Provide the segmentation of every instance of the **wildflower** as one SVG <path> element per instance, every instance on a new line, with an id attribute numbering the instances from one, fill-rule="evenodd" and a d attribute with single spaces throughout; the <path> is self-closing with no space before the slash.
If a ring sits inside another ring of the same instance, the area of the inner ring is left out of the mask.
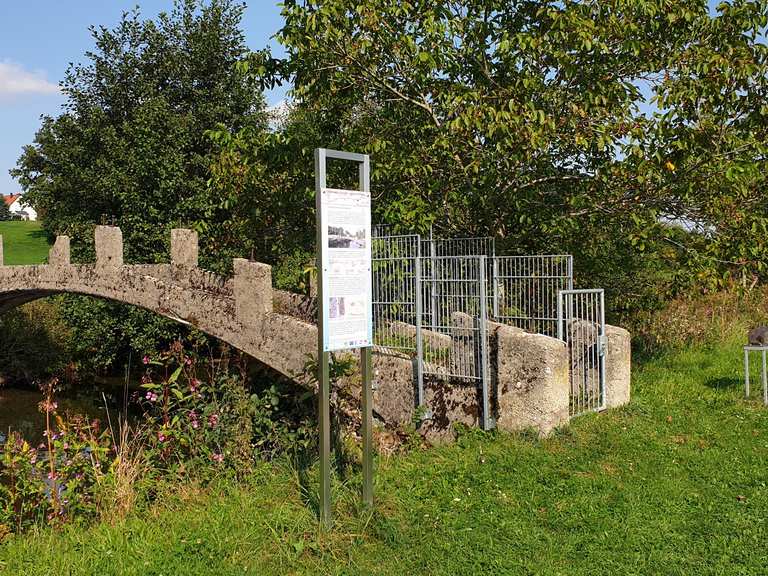
<path id="1" fill-rule="evenodd" d="M 147 400 L 148 400 L 152 402 L 156 402 L 158 398 L 157 394 L 151 391 L 148 391 L 145 396 Z"/>
<path id="2" fill-rule="evenodd" d="M 150 359 L 148 355 L 145 355 L 142 360 L 142 361 L 144 365 L 148 365 L 150 363 Z"/>
<path id="3" fill-rule="evenodd" d="M 165 435 L 162 431 L 159 431 L 158 434 L 158 441 L 162 443 L 166 441 L 167 437 Z"/>
<path id="4" fill-rule="evenodd" d="M 187 357 L 185 357 L 184 361 L 185 365 L 189 366 L 193 363 L 192 362 L 191 358 Z"/>
<path id="5" fill-rule="evenodd" d="M 222 463 L 224 459 L 224 455 L 220 453 L 213 453 L 211 457 L 214 461 L 218 463 Z"/>
<path id="6" fill-rule="evenodd" d="M 208 421 L 208 423 L 211 428 L 215 428 L 218 424 L 219 420 L 219 416 L 217 413 L 213 413 L 209 416 Z"/>
<path id="7" fill-rule="evenodd" d="M 47 476 L 49 480 L 54 480 L 58 477 L 57 476 L 56 472 L 52 471 L 50 472 L 48 472 Z"/>
<path id="8" fill-rule="evenodd" d="M 199 426 L 199 422 L 197 413 L 193 410 L 192 409 L 189 413 L 189 417 L 191 422 L 191 425 L 193 429 L 197 429 Z"/>
<path id="9" fill-rule="evenodd" d="M 200 383 L 200 381 L 194 378 L 192 379 L 191 379 L 189 384 L 190 388 L 190 390 L 193 394 L 197 392 L 197 389 Z"/>
<path id="10" fill-rule="evenodd" d="M 47 413 L 51 413 L 55 412 L 58 406 L 57 402 L 50 400 L 46 399 L 39 403 L 38 408 L 40 412 Z"/>

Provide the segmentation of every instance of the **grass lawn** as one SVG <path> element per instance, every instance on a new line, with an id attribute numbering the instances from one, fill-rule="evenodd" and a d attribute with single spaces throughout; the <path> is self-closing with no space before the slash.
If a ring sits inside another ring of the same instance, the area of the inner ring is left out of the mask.
<path id="1" fill-rule="evenodd" d="M 377 510 L 372 518 L 357 510 L 358 478 L 335 486 L 337 524 L 331 533 L 320 532 L 311 506 L 307 506 L 295 474 L 281 466 L 265 465 L 247 483 L 238 487 L 227 481 L 205 492 L 189 489 L 125 520 L 85 527 L 72 526 L 13 538 L 0 548 L 0 573 L 31 575 L 93 575 L 388 574 L 564 574 L 680 574 L 765 574 L 768 569 L 768 413 L 757 399 L 742 399 L 741 349 L 736 342 L 716 348 L 694 350 L 650 361 L 634 372 L 633 402 L 625 408 L 577 418 L 570 427 L 545 440 L 495 433 L 467 432 L 456 445 L 398 456 L 378 463 Z"/>
<path id="2" fill-rule="evenodd" d="M 44 263 L 48 256 L 49 245 L 39 222 L 17 221 L 2 221 L 0 225 L 0 234 L 3 238 L 4 260 L 5 265 L 20 265 Z"/>

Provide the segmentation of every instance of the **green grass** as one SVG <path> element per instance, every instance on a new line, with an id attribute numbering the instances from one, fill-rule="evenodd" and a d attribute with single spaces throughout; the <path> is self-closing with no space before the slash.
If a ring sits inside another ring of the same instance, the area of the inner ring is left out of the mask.
<path id="1" fill-rule="evenodd" d="M 48 256 L 49 247 L 46 236 L 39 222 L 19 221 L 2 221 L 0 225 L 0 234 L 3 238 L 4 260 L 5 265 L 17 265 L 40 264 L 45 262 Z"/>
<path id="2" fill-rule="evenodd" d="M 633 402 L 627 407 L 581 418 L 543 442 L 523 435 L 465 433 L 455 445 L 389 458 L 378 463 L 376 515 L 369 517 L 357 509 L 358 478 L 334 487 L 337 521 L 334 531 L 323 534 L 293 472 L 284 467 L 264 465 L 247 484 L 237 487 L 227 481 L 206 493 L 188 490 L 126 520 L 86 527 L 73 526 L 14 538 L 0 548 L 0 572 L 29 575 L 342 574 L 561 574 L 566 575 L 621 574 L 764 574 L 768 565 L 768 411 L 757 399 L 742 399 L 740 347 L 736 344 L 694 350 L 649 361 L 634 372 Z"/>

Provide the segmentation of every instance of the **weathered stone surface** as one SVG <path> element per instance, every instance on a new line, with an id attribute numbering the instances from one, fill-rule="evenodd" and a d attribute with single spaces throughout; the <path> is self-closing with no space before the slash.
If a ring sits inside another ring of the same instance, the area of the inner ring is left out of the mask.
<path id="1" fill-rule="evenodd" d="M 396 425 L 405 425 L 412 422 L 415 414 L 415 400 L 416 396 L 413 363 L 411 359 L 401 355 L 380 353 L 374 355 L 372 363 L 374 391 L 374 409 L 384 422 Z"/>
<path id="2" fill-rule="evenodd" d="M 273 290 L 273 308 L 275 312 L 289 315 L 309 323 L 316 324 L 317 318 L 317 304 L 316 299 L 310 296 L 290 292 L 282 290 Z"/>
<path id="3" fill-rule="evenodd" d="M 605 397 L 607 407 L 616 407 L 629 403 L 630 399 L 631 377 L 631 337 L 628 331 L 617 326 L 606 325 L 606 335 L 608 340 L 606 358 L 606 374 Z"/>
<path id="4" fill-rule="evenodd" d="M 233 287 L 236 304 L 236 313 L 241 322 L 259 325 L 265 314 L 271 313 L 273 309 L 273 301 L 271 275 L 271 266 L 238 258 L 234 260 L 234 280 Z"/>
<path id="5" fill-rule="evenodd" d="M 121 228 L 110 226 L 96 226 L 95 233 L 95 246 L 98 265 L 108 267 L 118 267 L 123 265 L 123 242 Z"/>
<path id="6" fill-rule="evenodd" d="M 466 382 L 437 379 L 425 378 L 425 401 L 431 412 L 431 418 L 422 423 L 419 430 L 425 438 L 433 444 L 439 444 L 452 441 L 455 437 L 455 424 L 463 424 L 469 426 L 479 426 L 481 399 L 477 382 L 473 381 Z"/>
<path id="7" fill-rule="evenodd" d="M 53 266 L 70 266 L 70 238 L 67 236 L 58 236 L 56 239 L 54 244 L 49 251 L 48 263 Z"/>
<path id="8" fill-rule="evenodd" d="M 189 268 L 196 268 L 198 265 L 198 232 L 187 229 L 173 229 L 171 232 L 171 263 L 174 265 Z"/>
<path id="9" fill-rule="evenodd" d="M 496 377 L 498 412 L 497 425 L 501 430 L 516 431 L 531 428 L 536 429 L 540 435 L 546 435 L 556 427 L 567 422 L 569 418 L 569 363 L 567 349 L 562 341 L 542 335 L 525 333 L 511 327 L 499 327 L 497 331 Z"/>

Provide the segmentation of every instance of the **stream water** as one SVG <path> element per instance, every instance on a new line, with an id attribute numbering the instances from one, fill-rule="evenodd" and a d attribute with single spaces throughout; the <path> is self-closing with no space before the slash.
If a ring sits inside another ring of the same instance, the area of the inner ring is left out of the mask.
<path id="1" fill-rule="evenodd" d="M 42 442 L 45 428 L 45 415 L 37 408 L 43 397 L 40 391 L 28 388 L 2 387 L 0 391 L 0 441 L 4 442 L 9 430 L 19 432 L 29 442 L 35 444 Z M 97 418 L 107 424 L 107 411 L 102 394 L 106 397 L 111 417 L 116 420 L 118 412 L 116 396 L 122 396 L 122 390 L 117 391 L 111 383 L 104 382 L 81 389 L 77 392 L 70 392 L 57 395 L 58 414 L 82 415 L 92 419 Z"/>

